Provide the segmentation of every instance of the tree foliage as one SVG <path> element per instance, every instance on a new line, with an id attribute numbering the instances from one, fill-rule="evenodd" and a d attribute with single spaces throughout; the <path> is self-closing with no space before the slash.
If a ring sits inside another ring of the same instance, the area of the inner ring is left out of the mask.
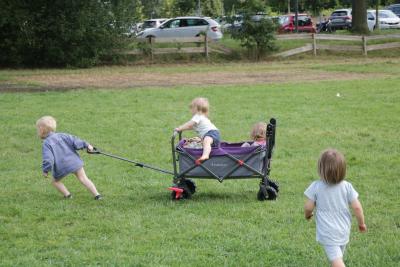
<path id="1" fill-rule="evenodd" d="M 232 37 L 241 41 L 241 45 L 246 48 L 251 56 L 258 60 L 269 52 L 275 50 L 275 43 L 274 45 L 276 27 L 272 20 L 268 18 L 254 19 L 253 15 L 266 9 L 264 1 L 258 0 L 248 0 L 240 4 L 239 7 L 242 11 L 244 15 L 243 20 L 242 26 L 239 30 L 232 33 Z"/>
<path id="2" fill-rule="evenodd" d="M 137 1 L 125 0 L 104 1 L 96 0 L 72 0 L 68 1 L 60 0 L 37 0 L 33 1 L 15 0 L 2 0 L 0 8 L 0 52 L 0 65 L 13 66 L 75 66 L 84 67 L 96 64 L 102 56 L 106 55 L 121 44 L 121 33 L 127 30 L 127 26 L 133 22 L 135 16 L 140 16 L 140 6 Z"/>

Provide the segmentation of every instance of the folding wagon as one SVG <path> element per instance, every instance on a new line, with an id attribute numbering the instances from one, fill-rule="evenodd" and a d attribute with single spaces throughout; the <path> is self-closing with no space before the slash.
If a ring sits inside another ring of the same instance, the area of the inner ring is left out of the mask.
<path id="1" fill-rule="evenodd" d="M 204 179 L 215 179 L 222 183 L 226 179 L 242 179 L 261 178 L 260 185 L 257 197 L 260 200 L 273 200 L 277 197 L 279 190 L 278 184 L 270 179 L 271 162 L 273 150 L 275 143 L 276 120 L 272 118 L 267 126 L 266 138 L 267 142 L 265 146 L 250 146 L 242 147 L 243 143 L 230 143 L 222 142 L 218 148 L 212 148 L 209 160 L 201 162 L 197 160 L 202 155 L 202 149 L 190 148 L 184 147 L 185 142 L 182 138 L 182 134 L 174 132 L 171 140 L 172 156 L 174 172 L 173 171 L 174 179 L 173 180 L 174 186 L 169 188 L 172 192 L 172 198 L 176 199 L 185 198 L 190 198 L 196 191 L 195 183 L 189 178 Z M 178 134 L 179 140 L 177 145 L 175 140 Z"/>
<path id="2" fill-rule="evenodd" d="M 202 162 L 198 160 L 202 153 L 202 149 L 190 148 L 184 147 L 185 141 L 182 137 L 182 133 L 174 132 L 172 136 L 171 141 L 173 172 L 156 167 L 103 152 L 96 148 L 92 151 L 87 152 L 91 154 L 100 154 L 117 159 L 129 162 L 139 167 L 151 169 L 160 172 L 173 175 L 173 186 L 167 188 L 171 191 L 171 198 L 177 200 L 191 198 L 196 191 L 196 186 L 194 182 L 191 178 L 198 179 L 215 179 L 221 183 L 225 180 L 230 179 L 243 179 L 260 178 L 259 190 L 257 194 L 258 200 L 276 200 L 279 190 L 278 184 L 270 179 L 269 175 L 271 170 L 271 162 L 273 151 L 275 144 L 276 120 L 272 118 L 267 126 L 266 137 L 266 145 L 251 146 L 252 142 L 248 142 L 250 146 L 242 147 L 243 143 L 232 143 L 222 142 L 219 147 L 212 148 L 210 156 L 208 160 Z M 177 135 L 179 140 L 176 142 Z"/>

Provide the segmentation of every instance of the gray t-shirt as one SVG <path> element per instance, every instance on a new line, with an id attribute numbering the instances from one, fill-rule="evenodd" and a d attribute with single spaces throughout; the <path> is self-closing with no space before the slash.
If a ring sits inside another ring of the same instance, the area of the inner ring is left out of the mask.
<path id="1" fill-rule="evenodd" d="M 328 184 L 321 180 L 313 182 L 304 193 L 306 197 L 315 202 L 316 208 L 315 216 L 316 224 L 316 238 L 318 242 L 324 245 L 344 245 L 348 243 L 350 234 L 351 224 L 351 214 L 349 208 L 349 204 L 353 201 L 358 198 L 358 194 L 350 183 L 346 181 L 343 181 L 335 185 Z"/>

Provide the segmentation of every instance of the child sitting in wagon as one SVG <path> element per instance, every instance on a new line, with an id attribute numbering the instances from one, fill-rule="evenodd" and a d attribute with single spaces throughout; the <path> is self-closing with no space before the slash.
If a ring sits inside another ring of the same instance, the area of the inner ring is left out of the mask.
<path id="1" fill-rule="evenodd" d="M 263 122 L 259 122 L 255 124 L 254 123 L 252 130 L 250 134 L 250 136 L 253 141 L 254 142 L 246 142 L 242 144 L 242 147 L 257 146 L 261 146 L 259 145 L 265 146 L 266 144 L 266 134 L 267 124 Z"/>

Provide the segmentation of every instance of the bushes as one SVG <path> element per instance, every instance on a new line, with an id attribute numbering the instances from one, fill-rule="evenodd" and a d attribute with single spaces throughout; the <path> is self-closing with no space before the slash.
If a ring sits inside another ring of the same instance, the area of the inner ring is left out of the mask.
<path id="1" fill-rule="evenodd" d="M 33 1 L 13 0 L 3 0 L 0 7 L 0 50 L 0 66 L 26 66 L 30 67 L 45 66 L 68 66 L 87 67 L 98 63 L 102 56 L 108 55 L 116 48 L 123 44 L 121 33 L 125 31 L 133 17 L 123 16 L 134 8 L 134 1 L 120 0 L 121 1 L 77 0 L 37 0 Z"/>
<path id="2" fill-rule="evenodd" d="M 258 13 L 266 11 L 266 7 L 264 1 L 258 0 L 249 0 L 243 2 L 240 7 L 244 14 L 243 19 L 242 25 L 240 29 L 232 32 L 232 38 L 241 40 L 241 45 L 247 48 L 250 57 L 252 57 L 258 60 L 269 52 L 275 50 L 276 48 L 274 44 L 276 27 L 272 19 L 264 16 L 253 16 Z"/>
<path id="3" fill-rule="evenodd" d="M 232 33 L 232 38 L 241 40 L 241 45 L 245 47 L 248 51 L 250 57 L 258 60 L 270 52 L 276 50 L 275 42 L 275 35 L 276 27 L 272 20 L 267 18 L 264 18 L 257 21 L 253 21 L 250 17 L 246 18 L 243 21 L 241 29 Z"/>

